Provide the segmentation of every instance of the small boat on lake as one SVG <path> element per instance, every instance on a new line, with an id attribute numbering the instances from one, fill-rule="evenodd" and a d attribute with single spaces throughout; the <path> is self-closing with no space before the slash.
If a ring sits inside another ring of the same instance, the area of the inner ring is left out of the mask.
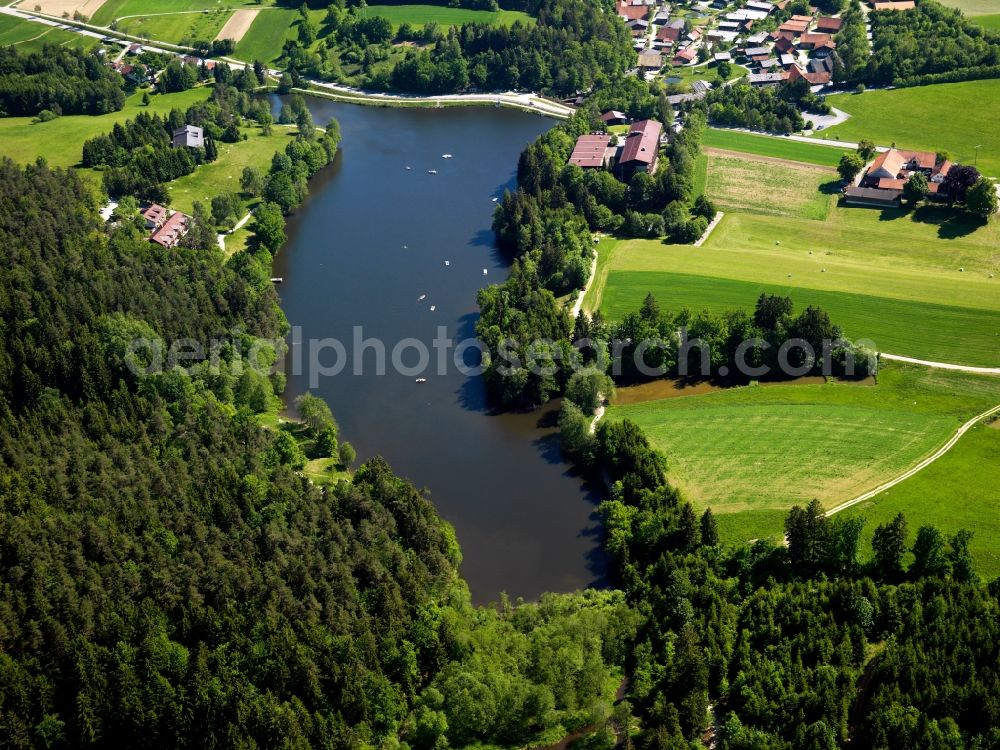
<path id="1" fill-rule="evenodd" d="M 450 154 L 444 154 L 443 153 L 442 158 L 447 159 L 453 158 L 454 157 Z"/>
<path id="2" fill-rule="evenodd" d="M 421 301 L 425 299 L 427 295 L 425 294 L 423 294 L 418 297 L 418 301 Z"/>
<path id="3" fill-rule="evenodd" d="M 437 170 L 432 169 L 427 171 L 430 174 L 437 174 Z"/>
<path id="4" fill-rule="evenodd" d="M 424 378 L 418 378 L 414 381 L 417 383 L 426 383 L 428 379 Z"/>

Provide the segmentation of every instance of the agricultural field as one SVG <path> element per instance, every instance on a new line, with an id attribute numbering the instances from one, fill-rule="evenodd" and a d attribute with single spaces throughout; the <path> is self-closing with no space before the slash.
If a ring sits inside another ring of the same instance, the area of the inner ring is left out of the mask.
<path id="1" fill-rule="evenodd" d="M 992 15 L 975 16 L 970 19 L 987 30 L 1000 31 L 1000 14 L 990 14 Z"/>
<path id="2" fill-rule="evenodd" d="M 698 508 L 711 506 L 719 518 L 721 531 L 733 542 L 762 537 L 780 538 L 784 513 L 790 507 L 816 498 L 830 508 L 897 476 L 940 447 L 968 419 L 1000 402 L 1000 380 L 994 377 L 952 373 L 885 362 L 877 381 L 754 385 L 686 396 L 681 389 L 676 397 L 608 407 L 607 419 L 628 418 L 638 423 L 655 446 L 667 454 L 669 480 Z M 969 477 L 983 492 L 976 505 L 981 512 L 991 506 L 987 482 Z M 947 501 L 948 482 L 925 487 Z M 911 523 L 935 522 L 913 514 Z"/>
<path id="3" fill-rule="evenodd" d="M 980 145 L 977 165 L 986 176 L 1000 177 L 1000 129 L 983 125 L 1000 119 L 1000 80 L 994 79 L 889 90 L 868 91 L 862 94 L 841 94 L 827 97 L 832 106 L 849 113 L 852 117 L 845 122 L 822 131 L 823 138 L 855 142 L 862 138 L 871 138 L 876 144 L 888 146 L 894 143 L 900 148 L 948 152 L 953 160 L 971 165 L 976 158 L 975 146 Z"/>
<path id="4" fill-rule="evenodd" d="M 246 33 L 236 46 L 234 57 L 244 60 L 260 60 L 267 63 L 280 57 L 285 40 L 293 32 L 293 26 L 299 18 L 298 12 L 290 8 L 266 9 L 258 14 Z"/>
<path id="5" fill-rule="evenodd" d="M 875 528 L 902 512 L 908 518 L 911 543 L 920 525 L 933 524 L 948 536 L 963 528 L 975 531 L 970 547 L 980 576 L 987 580 L 1000 575 L 1000 516 L 996 512 L 1000 499 L 1000 420 L 988 424 L 978 425 L 965 434 L 951 450 L 937 461 L 909 479 L 865 502 L 841 512 L 846 516 L 860 516 L 866 520 L 863 536 L 862 560 L 870 557 L 870 539 Z"/>
<path id="6" fill-rule="evenodd" d="M 943 208 L 923 208 L 914 212 L 839 207 L 830 185 L 836 174 L 812 166 L 748 157 L 741 160 L 710 153 L 706 193 L 726 214 L 702 248 L 667 244 L 653 240 L 626 240 L 599 249 L 598 272 L 585 300 L 585 310 L 599 309 L 611 320 L 637 309 L 648 292 L 653 292 L 664 309 L 690 308 L 720 310 L 752 306 L 761 292 L 789 295 L 800 309 L 810 303 L 824 307 L 849 339 L 870 339 L 880 351 L 926 359 L 982 366 L 1000 365 L 1000 251 L 1000 221 L 979 225 Z M 786 185 L 800 184 L 802 193 L 787 190 Z"/>
<path id="7" fill-rule="evenodd" d="M 756 135 L 740 131 L 709 128 L 705 132 L 702 143 L 705 147 L 753 154 L 762 156 L 789 160 L 822 166 L 836 167 L 846 149 L 816 144 L 812 144 L 775 137 Z"/>
<path id="8" fill-rule="evenodd" d="M 194 11 L 232 9 L 243 7 L 265 7 L 273 3 L 269 2 L 258 4 L 251 1 L 227 0 L 106 0 L 97 11 L 92 14 L 91 22 L 98 25 L 107 26 L 117 19 L 127 16 L 147 16 L 157 14 L 167 14 Z"/>
<path id="9" fill-rule="evenodd" d="M 66 45 L 70 45 L 84 49 L 90 49 L 98 44 L 99 40 L 54 27 L 48 26 L 7 15 L 0 15 L 0 46 L 15 45 L 20 52 L 29 52 L 39 50 L 45 43 Z"/>
<path id="10" fill-rule="evenodd" d="M 220 9 L 209 12 L 178 13 L 163 15 L 150 15 L 129 17 L 118 22 L 117 30 L 130 35 L 177 44 L 198 40 L 210 41 L 214 39 L 232 14 L 231 9 Z"/>
<path id="11" fill-rule="evenodd" d="M 4 152 L 24 163 L 33 161 L 41 155 L 53 166 L 70 167 L 80 163 L 83 142 L 95 136 L 110 131 L 115 123 L 131 119 L 141 112 L 167 114 L 173 107 L 185 110 L 194 103 L 208 98 L 211 93 L 210 87 L 199 87 L 184 92 L 162 95 L 152 95 L 150 106 L 144 107 L 141 103 L 142 93 L 136 93 L 129 97 L 123 110 L 98 116 L 64 116 L 45 123 L 34 123 L 30 117 L 0 118 L 0 140 L 4 145 Z"/>
<path id="12" fill-rule="evenodd" d="M 405 22 L 415 27 L 434 22 L 442 26 L 454 26 L 475 22 L 509 26 L 518 21 L 525 23 L 533 23 L 534 19 L 528 14 L 518 11 L 502 10 L 495 12 L 442 6 L 420 5 L 369 5 L 366 12 L 368 16 L 380 16 L 389 20 L 395 29 Z"/>

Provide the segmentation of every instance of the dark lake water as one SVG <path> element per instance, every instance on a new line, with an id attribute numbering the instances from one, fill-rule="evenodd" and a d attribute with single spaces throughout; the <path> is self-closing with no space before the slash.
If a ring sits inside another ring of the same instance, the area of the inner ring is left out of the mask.
<path id="1" fill-rule="evenodd" d="M 398 473 L 428 491 L 440 514 L 455 526 L 464 557 L 462 571 L 477 602 L 491 601 L 502 591 L 531 600 L 544 591 L 566 591 L 601 583 L 605 566 L 598 550 L 595 495 L 561 460 L 549 410 L 517 415 L 489 413 L 481 378 L 464 375 L 449 363 L 446 374 L 437 374 L 435 350 L 423 384 L 414 375 L 394 372 L 390 352 L 399 341 L 411 337 L 429 346 L 443 325 L 450 340 L 471 338 L 478 312 L 475 300 L 477 289 L 505 278 L 507 264 L 494 248 L 491 222 L 495 198 L 514 186 L 517 160 L 522 148 L 554 123 L 539 116 L 494 108 L 380 109 L 312 99 L 309 104 L 318 125 L 336 116 L 344 135 L 338 159 L 311 182 L 309 202 L 289 221 L 289 241 L 274 263 L 283 309 L 307 352 L 309 340 L 332 337 L 344 343 L 349 362 L 353 356 L 354 328 L 362 325 L 364 338 L 382 339 L 386 348 L 386 375 L 375 374 L 375 351 L 365 352 L 365 374 L 353 375 L 350 363 L 340 375 L 321 378 L 312 391 L 326 399 L 340 424 L 342 436 L 355 446 L 361 460 L 381 453 Z M 308 373 L 289 374 L 289 400 L 311 387 Z M 401 358 L 408 367 L 418 363 L 413 349 Z M 337 358 L 331 349 L 320 359 L 330 366 Z"/>

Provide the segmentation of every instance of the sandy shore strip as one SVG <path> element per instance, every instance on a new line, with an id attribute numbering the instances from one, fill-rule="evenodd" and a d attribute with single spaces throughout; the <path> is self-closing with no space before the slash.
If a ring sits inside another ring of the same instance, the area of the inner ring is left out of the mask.
<path id="1" fill-rule="evenodd" d="M 229 18 L 216 37 L 217 40 L 230 39 L 237 43 L 244 37 L 247 32 L 260 11 L 257 9 L 241 9 L 235 11 Z"/>

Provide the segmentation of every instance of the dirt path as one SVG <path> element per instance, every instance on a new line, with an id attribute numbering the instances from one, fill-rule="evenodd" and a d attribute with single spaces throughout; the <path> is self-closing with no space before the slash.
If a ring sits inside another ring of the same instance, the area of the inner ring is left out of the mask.
<path id="1" fill-rule="evenodd" d="M 595 279 L 597 269 L 598 257 L 596 249 L 587 282 L 582 290 L 578 294 L 577 298 L 571 311 L 571 316 L 575 318 L 579 317 L 586 293 Z"/>
<path id="2" fill-rule="evenodd" d="M 219 32 L 216 38 L 217 40 L 230 39 L 237 43 L 243 38 L 260 11 L 257 9 L 240 9 L 233 13 Z"/>
<path id="3" fill-rule="evenodd" d="M 828 517 L 836 513 L 872 498 L 909 478 L 936 461 L 948 452 L 968 430 L 980 422 L 1000 412 L 1000 404 L 974 417 L 962 425 L 950 439 L 947 443 L 930 456 L 894 479 L 879 486 L 874 489 L 829 510 L 824 514 Z"/>
<path id="4" fill-rule="evenodd" d="M 937 362 L 918 359 L 903 356 L 884 353 L 880 353 L 880 357 L 889 360 L 897 361 L 934 368 L 967 372 L 979 374 L 1000 375 L 1000 367 L 979 367 Z"/>

